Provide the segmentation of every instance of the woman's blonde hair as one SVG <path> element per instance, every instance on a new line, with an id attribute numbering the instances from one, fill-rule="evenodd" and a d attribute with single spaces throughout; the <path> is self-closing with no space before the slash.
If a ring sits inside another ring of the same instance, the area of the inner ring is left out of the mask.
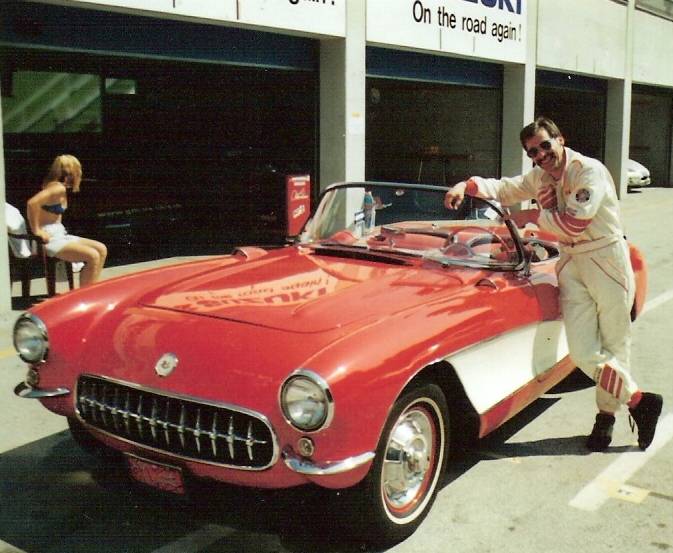
<path id="1" fill-rule="evenodd" d="M 82 169 L 81 164 L 77 158 L 71 155 L 64 154 L 56 157 L 52 163 L 50 168 L 43 182 L 43 186 L 55 181 L 63 183 L 70 182 L 73 192 L 79 192 L 82 175 Z"/>

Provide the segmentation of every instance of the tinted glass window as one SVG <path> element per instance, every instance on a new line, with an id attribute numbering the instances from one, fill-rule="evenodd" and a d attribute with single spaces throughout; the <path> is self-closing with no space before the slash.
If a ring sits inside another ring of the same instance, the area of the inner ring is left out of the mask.
<path id="1" fill-rule="evenodd" d="M 3 90 L 2 105 L 3 129 L 5 133 L 54 133 L 101 132 L 102 126 L 100 88 L 100 79 L 98 75 L 39 71 L 14 71 L 7 86 L 8 90 Z"/>

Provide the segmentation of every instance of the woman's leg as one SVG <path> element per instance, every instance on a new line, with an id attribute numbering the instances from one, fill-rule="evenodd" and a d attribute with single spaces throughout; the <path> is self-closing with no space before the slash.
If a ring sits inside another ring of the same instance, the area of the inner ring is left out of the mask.
<path id="1" fill-rule="evenodd" d="M 98 252 L 100 261 L 97 266 L 97 273 L 95 274 L 94 281 L 99 280 L 101 272 L 105 264 L 108 252 L 107 247 L 102 243 L 98 241 L 90 239 L 80 237 L 78 242 L 87 246 L 93 248 Z"/>
<path id="2" fill-rule="evenodd" d="M 101 255 L 97 249 L 79 241 L 74 241 L 67 244 L 57 252 L 57 258 L 70 262 L 82 262 L 86 263 L 80 273 L 80 287 L 84 287 L 97 281 L 102 268 L 101 261 Z"/>

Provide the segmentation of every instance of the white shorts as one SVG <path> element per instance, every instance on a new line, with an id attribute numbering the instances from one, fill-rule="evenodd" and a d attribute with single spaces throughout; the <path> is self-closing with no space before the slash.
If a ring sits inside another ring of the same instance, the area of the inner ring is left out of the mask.
<path id="1" fill-rule="evenodd" d="M 47 232 L 50 238 L 49 242 L 43 246 L 48 256 L 52 257 L 56 257 L 59 251 L 69 243 L 81 240 L 81 238 L 77 236 L 68 234 L 62 223 L 54 223 L 45 225 L 41 228 Z"/>

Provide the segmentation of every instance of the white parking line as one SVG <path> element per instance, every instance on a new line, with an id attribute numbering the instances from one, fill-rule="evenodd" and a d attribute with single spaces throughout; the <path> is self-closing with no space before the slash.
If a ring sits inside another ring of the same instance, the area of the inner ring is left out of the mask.
<path id="1" fill-rule="evenodd" d="M 634 474 L 643 466 L 665 445 L 673 438 L 673 414 L 670 413 L 663 418 L 659 420 L 654 440 L 645 452 L 638 451 L 623 453 L 591 482 L 586 486 L 569 502 L 570 506 L 587 511 L 595 511 L 603 505 L 607 499 L 614 495 L 617 490 Z"/>
<path id="2" fill-rule="evenodd" d="M 650 311 L 669 301 L 673 298 L 673 289 L 671 289 L 646 302 L 642 311 L 641 316 Z"/>
<path id="3" fill-rule="evenodd" d="M 213 524 L 209 524 L 173 542 L 154 550 L 152 553 L 196 553 L 224 538 L 234 533 L 234 529 Z"/>
<path id="4" fill-rule="evenodd" d="M 659 421 L 654 441 L 645 452 L 638 451 L 623 453 L 610 465 L 592 481 L 588 484 L 569 502 L 569 506 L 588 511 L 594 511 L 601 507 L 610 497 L 615 497 L 628 479 L 643 466 L 649 459 L 653 457 L 660 448 L 673 438 L 673 414 L 669 414 Z M 646 302 L 642 312 L 641 316 L 673 299 L 673 288 Z"/>

